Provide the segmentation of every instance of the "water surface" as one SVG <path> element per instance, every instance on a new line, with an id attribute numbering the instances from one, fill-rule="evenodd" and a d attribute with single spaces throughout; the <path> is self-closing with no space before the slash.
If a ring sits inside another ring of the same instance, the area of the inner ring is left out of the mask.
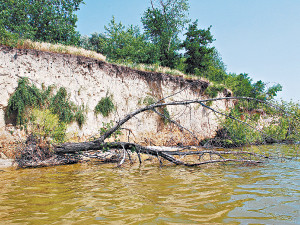
<path id="1" fill-rule="evenodd" d="M 115 165 L 101 165 L 94 163 L 90 163 L 34 169 L 11 170 L 5 169 L 0 171 L 0 224 L 300 224 L 300 217 L 299 213 L 300 205 L 300 162 L 298 158 L 291 160 L 274 160 L 259 166 L 219 165 L 191 168 L 176 166 L 168 166 L 160 167 L 156 165 L 128 166 L 121 168 L 115 168 Z M 295 156 L 299 153 L 299 146 L 275 145 L 274 146 L 258 147 L 260 151 L 270 151 L 278 155 Z"/>

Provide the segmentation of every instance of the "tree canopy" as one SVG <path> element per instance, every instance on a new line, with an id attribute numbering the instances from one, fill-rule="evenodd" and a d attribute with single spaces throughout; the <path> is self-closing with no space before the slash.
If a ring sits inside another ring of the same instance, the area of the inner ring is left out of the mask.
<path id="1" fill-rule="evenodd" d="M 160 53 L 160 60 L 162 65 L 174 68 L 179 57 L 178 52 L 177 52 L 180 48 L 180 42 L 179 35 L 185 26 L 185 24 L 189 22 L 187 15 L 189 7 L 188 0 L 162 0 L 154 2 L 155 1 L 151 0 L 151 6 L 144 13 L 142 20 L 143 25 L 145 32 L 149 37 L 152 42 L 159 47 Z"/>
<path id="2" fill-rule="evenodd" d="M 134 26 L 132 25 L 126 28 L 121 22 L 117 23 L 114 16 L 109 24 L 105 28 L 105 33 L 93 33 L 89 39 L 85 40 L 85 38 L 82 39 L 84 47 L 89 48 L 93 50 L 101 53 L 107 56 L 110 60 L 117 61 L 125 61 L 130 62 L 152 64 L 158 62 L 158 47 L 152 43 L 149 42 L 144 34 L 142 34 L 138 26 Z"/>
<path id="3" fill-rule="evenodd" d="M 197 20 L 188 26 L 188 30 L 185 35 L 186 35 L 186 39 L 183 43 L 183 45 L 186 50 L 185 54 L 186 60 L 186 72 L 195 74 L 197 68 L 199 73 L 207 71 L 209 66 L 213 60 L 214 47 L 207 46 L 214 41 L 213 37 L 210 31 L 211 25 L 207 30 L 203 29 L 197 29 L 198 24 L 198 20 Z"/>
<path id="4" fill-rule="evenodd" d="M 72 45 L 78 44 L 79 40 L 79 33 L 75 31 L 77 19 L 77 16 L 73 13 L 79 9 L 79 6 L 84 0 L 0 0 L 0 16 L 1 20 L 0 25 L 2 25 L 2 30 L 1 35 L 5 31 L 13 34 L 17 34 L 19 38 L 30 39 L 34 41 L 39 41 L 55 43 L 60 43 Z"/>

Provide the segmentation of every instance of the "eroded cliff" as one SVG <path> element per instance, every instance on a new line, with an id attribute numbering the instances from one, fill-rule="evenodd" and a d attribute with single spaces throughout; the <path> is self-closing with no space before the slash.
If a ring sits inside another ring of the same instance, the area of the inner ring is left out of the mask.
<path id="1" fill-rule="evenodd" d="M 158 73 L 140 71 L 81 56 L 45 52 L 34 50 L 16 49 L 0 45 L 0 128 L 2 136 L 2 149 L 5 141 L 9 140 L 11 135 L 22 134 L 11 125 L 5 116 L 5 112 L 9 98 L 16 88 L 19 77 L 28 77 L 30 81 L 39 87 L 53 85 L 57 87 L 65 87 L 70 94 L 70 99 L 78 105 L 84 104 L 86 108 L 86 121 L 81 130 L 75 122 L 68 127 L 68 136 L 79 140 L 83 140 L 98 133 L 104 122 L 117 121 L 130 112 L 142 107 L 146 98 L 160 99 L 170 96 L 166 101 L 174 101 L 192 99 L 205 99 L 204 91 L 210 84 L 206 81 L 185 79 L 181 77 Z M 183 134 L 171 124 L 165 124 L 160 116 L 151 112 L 146 112 L 135 117 L 125 124 L 122 138 L 128 140 L 147 145 L 152 144 L 166 144 L 191 143 L 195 140 Z M 214 136 L 219 127 L 218 119 L 215 114 L 195 103 L 189 106 L 168 106 L 167 109 L 172 119 L 196 134 L 199 139 L 209 138 Z M 94 114 L 94 109 L 100 99 L 111 94 L 116 110 L 107 117 Z M 227 109 L 231 103 L 227 101 L 219 101 L 212 106 L 222 111 Z M 218 96 L 224 96 L 230 94 L 225 91 Z"/>

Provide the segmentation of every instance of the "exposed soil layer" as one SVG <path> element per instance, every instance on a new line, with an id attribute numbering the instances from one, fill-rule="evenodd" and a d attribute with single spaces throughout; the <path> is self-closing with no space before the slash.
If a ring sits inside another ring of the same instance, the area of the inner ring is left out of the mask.
<path id="1" fill-rule="evenodd" d="M 55 58 L 60 57 L 62 54 L 66 61 L 77 61 L 78 65 L 80 65 L 91 70 L 96 67 L 102 70 L 111 76 L 115 76 L 123 78 L 129 77 L 134 78 L 147 80 L 145 81 L 150 82 L 170 82 L 180 88 L 184 87 L 188 85 L 195 91 L 199 92 L 199 94 L 203 93 L 208 86 L 209 82 L 201 80 L 189 79 L 184 78 L 181 76 L 175 76 L 168 74 L 161 73 L 155 72 L 142 71 L 123 66 L 118 65 L 109 63 L 99 60 L 83 56 L 79 56 L 68 54 L 64 54 L 48 52 L 31 49 L 16 49 L 8 46 L 0 45 L 0 51 L 7 53 L 14 51 L 16 52 L 14 58 L 15 59 L 22 55 L 31 55 L 39 57 L 45 56 Z"/>

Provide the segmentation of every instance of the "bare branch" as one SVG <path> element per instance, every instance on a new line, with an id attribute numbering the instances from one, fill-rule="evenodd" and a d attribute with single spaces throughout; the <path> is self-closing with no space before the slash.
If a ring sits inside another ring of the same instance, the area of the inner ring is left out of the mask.
<path id="1" fill-rule="evenodd" d="M 227 115 L 224 113 L 217 111 L 206 105 L 202 103 L 199 103 L 199 104 L 208 109 L 209 109 L 214 112 L 229 118 L 239 122 L 250 127 L 255 130 L 261 133 L 262 135 L 267 136 L 267 134 L 266 134 L 260 130 L 253 126 L 247 123 L 232 116 L 228 115 Z"/>
<path id="2" fill-rule="evenodd" d="M 163 118 L 174 124 L 178 127 L 179 127 L 180 130 L 185 130 L 192 135 L 194 139 L 198 141 L 199 144 L 200 141 L 195 134 L 188 129 L 184 127 L 175 121 L 159 112 L 155 109 L 153 109 L 154 112 Z"/>
<path id="3" fill-rule="evenodd" d="M 104 140 L 117 130 L 125 123 L 133 117 L 143 112 L 157 108 L 170 105 L 176 106 L 177 105 L 189 105 L 195 103 L 204 104 L 202 103 L 213 101 L 228 100 L 232 100 L 241 99 L 257 101 L 263 103 L 267 105 L 271 105 L 270 103 L 260 100 L 254 98 L 244 97 L 222 97 L 220 98 L 214 98 L 202 100 L 200 99 L 190 100 L 180 101 L 176 101 L 164 103 L 156 103 L 137 110 L 131 113 L 126 115 L 123 119 L 116 123 L 116 125 L 109 130 L 98 139 L 97 138 L 96 142 L 104 142 Z M 223 114 L 210 108 L 209 109 L 219 113 Z M 246 124 L 248 123 L 242 122 Z M 252 126 L 248 124 L 248 125 L 252 127 Z M 205 107 L 207 108 L 206 104 Z"/>

